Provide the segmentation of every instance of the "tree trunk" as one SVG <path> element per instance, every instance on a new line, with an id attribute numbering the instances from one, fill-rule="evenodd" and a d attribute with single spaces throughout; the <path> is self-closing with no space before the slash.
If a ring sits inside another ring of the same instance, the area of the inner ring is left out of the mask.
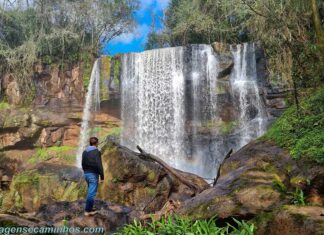
<path id="1" fill-rule="evenodd" d="M 324 32 L 322 31 L 320 18 L 319 13 L 318 7 L 317 4 L 317 0 L 311 0 L 312 13 L 313 17 L 313 22 L 316 34 L 317 40 L 318 43 L 322 46 L 324 46 Z"/>
<path id="2" fill-rule="evenodd" d="M 299 103 L 298 94 L 297 85 L 295 80 L 293 77 L 292 81 L 293 79 L 293 85 L 294 89 L 293 90 L 295 103 L 296 105 L 296 110 L 298 118 L 299 116 Z"/>
<path id="3" fill-rule="evenodd" d="M 198 188 L 196 185 L 184 178 L 184 177 L 171 167 L 165 162 L 158 157 L 153 155 L 146 152 L 138 146 L 137 147 L 137 148 L 140 152 L 140 157 L 143 157 L 141 158 L 152 160 L 160 164 L 166 171 L 170 173 L 175 177 L 182 183 L 186 185 L 190 188 L 194 190 L 195 194 L 200 193 L 203 189 Z"/>

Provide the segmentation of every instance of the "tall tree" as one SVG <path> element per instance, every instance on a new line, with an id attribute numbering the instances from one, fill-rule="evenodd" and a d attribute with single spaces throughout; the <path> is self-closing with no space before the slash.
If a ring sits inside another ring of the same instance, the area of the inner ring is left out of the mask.
<path id="1" fill-rule="evenodd" d="M 105 44 L 122 33 L 130 31 L 134 26 L 133 12 L 138 8 L 138 0 L 33 0 L 27 1 L 23 0 L 17 1 L 3 0 L 0 9 L 0 74 L 8 72 L 15 72 L 23 91 L 29 92 L 32 87 L 32 83 L 30 79 L 34 62 L 51 63 L 58 63 L 62 66 L 76 63 L 85 58 L 98 56 L 101 46 Z"/>

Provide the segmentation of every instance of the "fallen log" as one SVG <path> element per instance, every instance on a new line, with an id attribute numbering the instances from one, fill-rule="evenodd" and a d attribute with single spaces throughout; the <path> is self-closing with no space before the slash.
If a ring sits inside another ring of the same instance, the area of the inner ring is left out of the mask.
<path id="1" fill-rule="evenodd" d="M 233 151 L 233 149 L 230 149 L 230 150 L 226 155 L 223 161 L 220 165 L 217 172 L 216 177 L 215 177 L 213 182 L 213 186 L 215 186 L 220 176 L 221 167 L 222 167 L 226 159 L 228 159 L 231 155 Z"/>
<path id="2" fill-rule="evenodd" d="M 140 154 L 139 156 L 143 159 L 148 160 L 152 160 L 156 162 L 162 166 L 165 170 L 175 177 L 182 183 L 192 189 L 193 189 L 195 195 L 201 192 L 203 189 L 198 188 L 196 185 L 189 181 L 182 175 L 179 173 L 174 169 L 168 165 L 168 164 L 158 157 L 153 155 L 146 152 L 139 146 L 137 146 L 137 148 L 140 152 Z"/>

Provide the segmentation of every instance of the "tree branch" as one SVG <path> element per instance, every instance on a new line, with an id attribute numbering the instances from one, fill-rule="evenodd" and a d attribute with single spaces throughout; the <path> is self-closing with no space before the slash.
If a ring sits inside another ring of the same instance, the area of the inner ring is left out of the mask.
<path id="1" fill-rule="evenodd" d="M 257 11 L 249 4 L 244 0 L 242 0 L 243 3 L 248 6 L 250 10 L 254 12 L 256 14 L 265 18 L 269 18 L 268 17 L 261 13 Z"/>

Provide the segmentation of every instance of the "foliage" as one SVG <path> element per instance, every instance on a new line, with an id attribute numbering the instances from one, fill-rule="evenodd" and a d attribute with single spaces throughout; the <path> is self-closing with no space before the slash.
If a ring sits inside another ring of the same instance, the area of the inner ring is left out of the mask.
<path id="1" fill-rule="evenodd" d="M 15 186 L 24 185 L 26 184 L 37 185 L 39 182 L 40 175 L 36 172 L 32 171 L 25 171 L 21 173 L 15 176 L 14 175 L 13 181 Z"/>
<path id="2" fill-rule="evenodd" d="M 303 100 L 300 105 L 300 109 L 297 113 L 295 106 L 290 107 L 271 127 L 263 138 L 266 139 L 275 141 L 279 146 L 289 149 L 291 156 L 295 159 L 306 159 L 320 163 L 324 163 L 324 89 L 322 86 L 315 94 Z"/>
<path id="3" fill-rule="evenodd" d="M 214 41 L 219 41 L 229 43 L 240 43 L 248 41 L 258 41 L 262 43 L 268 59 L 268 67 L 270 81 L 275 84 L 284 85 L 288 87 L 316 87 L 318 83 L 323 82 L 324 69 L 322 56 L 324 47 L 318 44 L 317 35 L 314 27 L 312 15 L 314 16 L 310 1 L 300 0 L 221 0 L 217 1 L 209 0 L 171 0 L 171 1 L 166 11 L 164 20 L 165 28 L 162 32 L 156 32 L 153 26 L 146 45 L 148 49 L 167 46 L 177 46 L 195 43 L 210 43 Z"/>
<path id="4" fill-rule="evenodd" d="M 41 0 L 27 1 L 27 4 L 21 4 L 7 0 L 4 0 L 0 7 L 0 73 L 13 72 L 18 77 L 21 90 L 27 93 L 31 91 L 33 86 L 30 78 L 33 71 L 33 67 L 35 63 L 48 64 L 56 63 L 61 65 L 63 69 L 70 65 L 83 61 L 87 63 L 97 56 L 101 46 L 105 44 L 117 36 L 132 29 L 134 25 L 133 16 L 133 11 L 138 8 L 138 0 L 91 0 L 79 1 L 59 0 L 47 1 Z"/>
<path id="5" fill-rule="evenodd" d="M 306 205 L 305 200 L 305 196 L 303 190 L 297 187 L 296 186 L 295 191 L 288 191 L 286 187 L 281 181 L 276 180 L 274 181 L 273 182 L 273 187 L 279 192 L 283 195 L 287 196 L 289 197 L 292 204 L 297 205 L 302 205 L 302 206 Z"/>
<path id="6" fill-rule="evenodd" d="M 54 147 L 42 148 L 37 149 L 36 153 L 30 158 L 28 159 L 28 163 L 30 163 L 32 164 L 40 162 L 49 160 L 50 158 L 55 157 L 71 163 L 75 161 L 75 154 L 71 154 L 72 151 L 73 153 L 74 148 L 69 146 L 52 146 Z"/>
<path id="7" fill-rule="evenodd" d="M 117 235 L 157 235 L 155 234 L 164 235 L 168 234 L 173 235 L 179 234 L 180 235 L 184 234 L 189 235 L 205 235 L 209 234 L 218 235 L 235 234 L 250 235 L 254 234 L 254 226 L 255 225 L 233 219 L 236 224 L 235 226 L 228 224 L 224 227 L 218 227 L 215 222 L 215 217 L 208 220 L 197 220 L 193 222 L 189 219 L 176 216 L 170 216 L 167 218 L 163 218 L 158 221 L 153 221 L 145 225 L 135 220 L 132 224 L 127 225 L 114 234 Z"/>
<path id="8" fill-rule="evenodd" d="M 305 196 L 303 190 L 296 187 L 295 191 L 294 192 L 290 192 L 289 194 L 291 197 L 291 202 L 296 205 L 300 205 L 304 206 L 306 205 L 305 200 Z"/>

